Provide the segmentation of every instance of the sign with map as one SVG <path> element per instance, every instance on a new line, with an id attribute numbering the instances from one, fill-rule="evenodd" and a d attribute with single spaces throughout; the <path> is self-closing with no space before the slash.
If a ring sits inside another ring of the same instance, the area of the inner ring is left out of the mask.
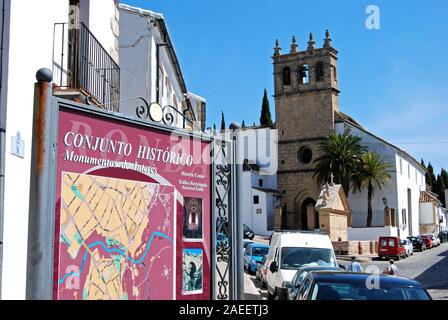
<path id="1" fill-rule="evenodd" d="M 75 300 L 145 300 L 211 299 L 210 267 L 211 253 L 210 234 L 211 230 L 210 171 L 210 142 L 186 135 L 181 135 L 147 126 L 140 126 L 120 118 L 97 115 L 75 108 L 61 107 L 59 113 L 57 178 L 55 222 L 55 229 L 53 292 L 54 299 Z M 186 256 L 194 262 L 194 268 L 189 265 L 190 279 L 186 287 L 184 266 Z M 189 213 L 189 233 L 185 239 L 185 212 Z"/>

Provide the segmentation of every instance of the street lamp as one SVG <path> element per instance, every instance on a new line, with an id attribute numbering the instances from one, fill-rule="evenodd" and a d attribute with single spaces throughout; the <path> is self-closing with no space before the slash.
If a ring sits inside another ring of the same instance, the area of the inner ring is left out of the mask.
<path id="1" fill-rule="evenodd" d="M 388 208 L 387 203 L 387 198 L 385 197 L 382 198 L 382 199 L 386 210 Z"/>

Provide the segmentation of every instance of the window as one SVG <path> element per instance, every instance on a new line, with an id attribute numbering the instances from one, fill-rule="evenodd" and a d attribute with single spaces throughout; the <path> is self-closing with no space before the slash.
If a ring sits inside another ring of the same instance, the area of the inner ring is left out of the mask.
<path id="1" fill-rule="evenodd" d="M 256 195 L 254 196 L 253 197 L 253 203 L 255 204 L 259 204 L 259 197 L 260 196 Z"/>
<path id="2" fill-rule="evenodd" d="M 402 174 L 402 159 L 399 159 L 400 173 L 401 176 Z"/>
<path id="3" fill-rule="evenodd" d="M 309 66 L 306 64 L 305 64 L 301 66 L 299 70 L 299 83 L 304 84 L 310 83 L 309 82 Z"/>
<path id="4" fill-rule="evenodd" d="M 402 219 L 403 225 L 407 225 L 406 209 L 402 209 Z"/>
<path id="5" fill-rule="evenodd" d="M 290 67 L 284 67 L 283 70 L 283 85 L 290 85 L 291 83 L 291 76 Z"/>
<path id="6" fill-rule="evenodd" d="M 410 179 L 410 166 L 408 163 L 408 179 Z"/>
<path id="7" fill-rule="evenodd" d="M 259 187 L 263 187 L 263 179 L 259 179 Z"/>
<path id="8" fill-rule="evenodd" d="M 324 66 L 322 62 L 320 61 L 319 60 L 316 64 L 315 69 L 316 77 L 316 81 L 323 81 L 324 79 Z"/>
<path id="9" fill-rule="evenodd" d="M 303 164 L 308 164 L 311 162 L 313 154 L 312 153 L 311 149 L 308 147 L 302 147 L 299 149 L 298 156 L 299 162 Z"/>

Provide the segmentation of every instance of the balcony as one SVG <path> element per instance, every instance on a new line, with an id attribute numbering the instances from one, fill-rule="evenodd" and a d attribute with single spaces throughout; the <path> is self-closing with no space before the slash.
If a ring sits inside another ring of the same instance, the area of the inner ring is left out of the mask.
<path id="1" fill-rule="evenodd" d="M 76 28 L 66 23 L 56 23 L 54 29 L 53 54 L 53 83 L 54 95 L 79 102 L 94 105 L 106 109 L 114 111 L 118 111 L 118 103 L 120 96 L 120 68 L 114 60 L 85 25 L 81 23 Z"/>

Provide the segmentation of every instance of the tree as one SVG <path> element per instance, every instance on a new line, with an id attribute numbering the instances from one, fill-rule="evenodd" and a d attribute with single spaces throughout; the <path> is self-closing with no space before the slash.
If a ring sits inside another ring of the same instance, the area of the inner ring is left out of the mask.
<path id="1" fill-rule="evenodd" d="M 360 138 L 351 135 L 333 134 L 320 143 L 318 147 L 319 156 L 315 159 L 314 166 L 315 172 L 313 177 L 317 177 L 317 182 L 322 185 L 324 183 L 329 181 L 332 173 L 334 177 L 334 182 L 342 185 L 346 193 L 348 193 L 353 175 L 358 169 L 362 154 L 366 151 L 366 148 L 360 144 Z"/>
<path id="2" fill-rule="evenodd" d="M 225 130 L 226 128 L 225 120 L 224 116 L 224 112 L 222 111 L 221 127 L 221 130 Z"/>
<path id="3" fill-rule="evenodd" d="M 213 125 L 213 130 L 216 131 L 216 124 Z"/>
<path id="4" fill-rule="evenodd" d="M 265 88 L 263 97 L 262 106 L 260 120 L 260 125 L 263 127 L 268 127 L 273 125 L 272 119 L 271 116 L 269 102 L 266 89 Z"/>
<path id="5" fill-rule="evenodd" d="M 245 128 L 245 121 L 243 119 L 242 124 L 242 128 Z"/>
<path id="6" fill-rule="evenodd" d="M 442 167 L 441 171 L 441 175 L 440 173 L 443 182 L 446 188 L 448 188 L 448 172 L 444 169 Z"/>
<path id="7" fill-rule="evenodd" d="M 446 205 L 445 192 L 446 186 L 443 179 L 441 175 L 440 174 L 437 176 L 436 183 L 436 192 L 439 196 L 439 198 L 442 203 L 443 207 L 446 207 Z"/>
<path id="8" fill-rule="evenodd" d="M 384 161 L 378 154 L 372 152 L 368 152 L 362 155 L 357 172 L 354 175 L 354 191 L 361 191 L 366 188 L 368 192 L 367 199 L 367 207 L 368 211 L 367 218 L 367 227 L 371 227 L 373 218 L 372 201 L 376 187 L 381 190 L 383 186 L 389 182 L 391 178 L 390 172 L 392 168 L 390 164 Z"/>
<path id="9" fill-rule="evenodd" d="M 434 192 L 436 188 L 436 176 L 435 176 L 433 167 L 429 161 L 427 168 L 428 172 L 425 174 L 426 182 L 430 187 L 431 191 L 433 191 Z"/>

